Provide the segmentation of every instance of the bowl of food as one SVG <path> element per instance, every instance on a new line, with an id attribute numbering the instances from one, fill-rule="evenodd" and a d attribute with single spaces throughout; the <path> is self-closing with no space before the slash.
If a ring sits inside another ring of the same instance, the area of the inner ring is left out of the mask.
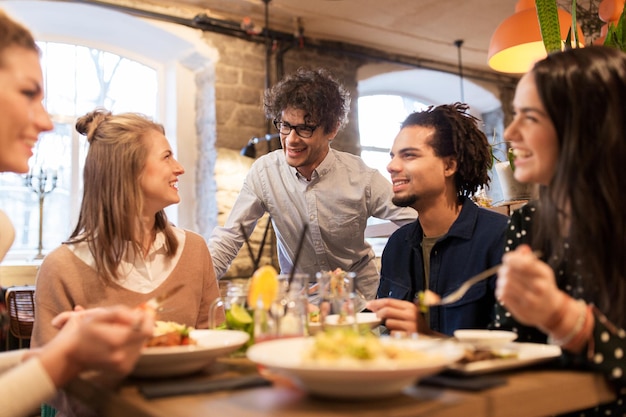
<path id="1" fill-rule="evenodd" d="M 342 330 L 328 332 L 320 332 L 315 337 L 282 339 L 256 344 L 248 350 L 247 355 L 250 360 L 262 366 L 275 375 L 288 378 L 304 391 L 317 396 L 347 399 L 357 399 L 392 396 L 400 393 L 403 389 L 416 383 L 419 379 L 439 372 L 463 356 L 465 350 L 459 344 L 442 340 L 399 339 L 386 337 L 380 338 L 373 335 L 363 335 Z"/>

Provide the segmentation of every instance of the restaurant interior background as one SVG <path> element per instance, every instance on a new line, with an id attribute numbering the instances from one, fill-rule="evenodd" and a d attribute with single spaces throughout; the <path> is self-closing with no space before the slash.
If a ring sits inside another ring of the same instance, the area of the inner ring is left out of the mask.
<path id="1" fill-rule="evenodd" d="M 44 168 L 56 177 L 55 189 L 46 196 L 43 246 L 45 253 L 67 237 L 75 221 L 81 192 L 80 168 L 85 146 L 71 129 L 74 118 L 100 104 L 114 111 L 143 111 L 165 125 L 167 136 L 186 171 L 180 182 L 181 203 L 167 212 L 177 225 L 193 230 L 208 238 L 214 226 L 223 223 L 253 158 L 240 156 L 240 149 L 252 144 L 258 157 L 280 145 L 262 111 L 262 92 L 284 75 L 303 65 L 329 67 L 351 91 L 353 98 L 349 124 L 332 143 L 333 148 L 361 155 L 373 164 L 385 160 L 400 120 L 417 106 L 462 101 L 469 103 L 472 113 L 483 121 L 486 134 L 498 142 L 510 114 L 509 107 L 518 75 L 497 73 L 487 66 L 487 53 L 491 36 L 500 22 L 514 13 L 517 0 L 382 0 L 238 0 L 62 1 L 0 0 L 0 7 L 32 29 L 38 41 L 46 43 L 42 64 L 59 71 L 46 71 L 47 106 L 54 119 L 56 132 L 48 135 L 54 146 L 42 139 L 40 158 L 50 151 Z M 2 191 L 16 212 L 27 213 L 14 221 L 18 238 L 7 262 L 22 263 L 36 254 L 38 214 L 35 194 L 20 185 Z M 588 40 L 599 34 L 598 0 L 579 1 L 578 17 Z M 94 92 L 84 86 L 83 72 L 72 69 L 84 49 L 93 58 L 101 88 Z M 123 98 L 113 97 L 113 74 L 130 62 L 146 74 L 116 86 Z M 247 252 L 242 251 L 227 276 L 248 276 L 251 272 Z M 363 100 L 378 95 L 396 96 L 402 108 L 390 116 L 386 102 Z M 55 44 L 83 47 L 55 60 Z M 67 151 L 67 162 L 50 157 L 59 147 L 59 136 Z M 276 252 L 270 237 L 261 263 L 270 263 Z M 252 238 L 253 245 L 259 245 L 267 219 L 260 222 Z M 570 0 L 558 0 L 559 6 L 569 11 Z M 499 185 L 495 181 L 492 188 L 496 201 Z M 148 105 L 140 101 L 148 97 L 151 101 Z"/>

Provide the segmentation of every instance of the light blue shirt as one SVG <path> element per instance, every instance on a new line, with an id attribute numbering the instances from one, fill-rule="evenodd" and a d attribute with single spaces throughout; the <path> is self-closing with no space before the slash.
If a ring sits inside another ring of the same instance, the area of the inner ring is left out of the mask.
<path id="1" fill-rule="evenodd" d="M 367 299 L 375 298 L 379 280 L 378 271 L 374 262 L 374 252 L 364 237 L 368 217 L 390 220 L 399 225 L 414 221 L 418 214 L 412 208 L 399 208 L 390 201 L 393 195 L 391 183 L 375 169 L 369 167 L 357 156 L 331 149 L 308 181 L 286 162 L 283 149 L 279 149 L 256 160 L 245 179 L 242 189 L 224 226 L 215 228 L 209 241 L 209 246 L 218 278 L 224 274 L 244 242 L 239 225 L 243 224 L 246 234 L 250 234 L 259 218 L 266 212 L 270 214 L 277 240 L 277 249 L 281 273 L 290 273 L 303 226 L 308 223 L 308 231 L 297 266 L 298 271 L 310 274 L 313 280 L 317 271 L 340 269 L 357 272 L 356 286 Z"/>

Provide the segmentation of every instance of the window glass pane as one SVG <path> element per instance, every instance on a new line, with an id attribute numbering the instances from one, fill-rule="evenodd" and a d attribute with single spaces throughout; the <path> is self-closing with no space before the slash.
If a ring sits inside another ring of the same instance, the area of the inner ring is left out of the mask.
<path id="1" fill-rule="evenodd" d="M 359 97 L 358 102 L 358 111 L 361 152 L 361 157 L 368 166 L 378 169 L 384 177 L 390 180 L 386 167 L 390 160 L 389 153 L 402 122 L 411 112 L 418 111 L 426 108 L 428 106 L 415 99 L 396 95 L 372 95 Z M 376 255 L 380 257 L 388 238 L 368 238 L 367 240 L 371 245 Z M 368 225 L 385 222 L 375 218 L 368 218 Z"/>
<path id="2" fill-rule="evenodd" d="M 75 54 L 75 47 L 71 45 L 47 43 L 38 43 L 42 51 L 42 66 L 46 90 L 46 108 L 50 114 L 56 114 L 75 115 L 76 88 L 75 69 L 77 64 Z"/>
<path id="3" fill-rule="evenodd" d="M 114 77 L 111 81 L 107 97 L 110 103 L 110 107 L 117 113 L 126 112 L 139 112 L 154 117 L 157 113 L 157 75 L 155 70 L 137 62 L 126 59 L 122 59 L 119 63 L 119 67 L 116 69 L 117 73 L 125 75 Z"/>
<path id="4" fill-rule="evenodd" d="M 361 155 L 362 159 L 366 162 L 367 165 L 378 169 L 384 177 L 390 180 L 390 176 L 386 168 L 387 164 L 390 162 L 390 158 L 389 151 L 385 152 L 365 150 L 362 150 Z"/>
<path id="5" fill-rule="evenodd" d="M 389 148 L 398 131 L 401 122 L 406 117 L 402 97 L 398 96 L 382 95 L 368 96 L 360 97 L 358 101 L 360 141 L 362 147 L 374 146 L 382 148 Z"/>
<path id="6" fill-rule="evenodd" d="M 142 113 L 153 117 L 156 115 L 158 82 L 155 70 L 138 62 L 107 52 L 80 46 L 64 44 L 42 43 L 42 64 L 46 80 L 47 96 L 47 109 L 51 114 L 82 115 L 100 106 L 117 113 L 129 111 Z"/>
<path id="7" fill-rule="evenodd" d="M 378 169 L 386 178 L 390 178 L 387 172 L 386 167 L 390 159 L 389 152 L 402 122 L 411 112 L 424 110 L 428 106 L 415 99 L 396 95 L 372 95 L 359 97 L 358 102 L 360 142 L 362 147 L 361 156 L 367 165 Z"/>

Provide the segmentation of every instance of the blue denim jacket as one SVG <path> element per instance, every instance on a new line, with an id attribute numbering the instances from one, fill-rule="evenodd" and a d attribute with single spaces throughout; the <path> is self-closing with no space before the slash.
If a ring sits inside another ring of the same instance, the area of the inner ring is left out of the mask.
<path id="1" fill-rule="evenodd" d="M 461 212 L 447 234 L 437 241 L 431 252 L 430 267 L 429 288 L 442 297 L 454 291 L 468 278 L 500 262 L 504 249 L 504 236 L 508 217 L 477 206 L 473 201 L 464 198 Z M 423 231 L 418 220 L 399 229 L 390 237 L 382 255 L 381 278 L 377 294 L 378 298 L 388 297 L 412 301 L 418 292 L 424 289 L 424 270 L 421 246 Z M 495 302 L 495 276 L 473 286 L 464 297 L 450 306 L 430 308 L 430 325 L 432 330 L 450 335 L 457 329 L 466 328 L 486 328 L 492 319 Z"/>

